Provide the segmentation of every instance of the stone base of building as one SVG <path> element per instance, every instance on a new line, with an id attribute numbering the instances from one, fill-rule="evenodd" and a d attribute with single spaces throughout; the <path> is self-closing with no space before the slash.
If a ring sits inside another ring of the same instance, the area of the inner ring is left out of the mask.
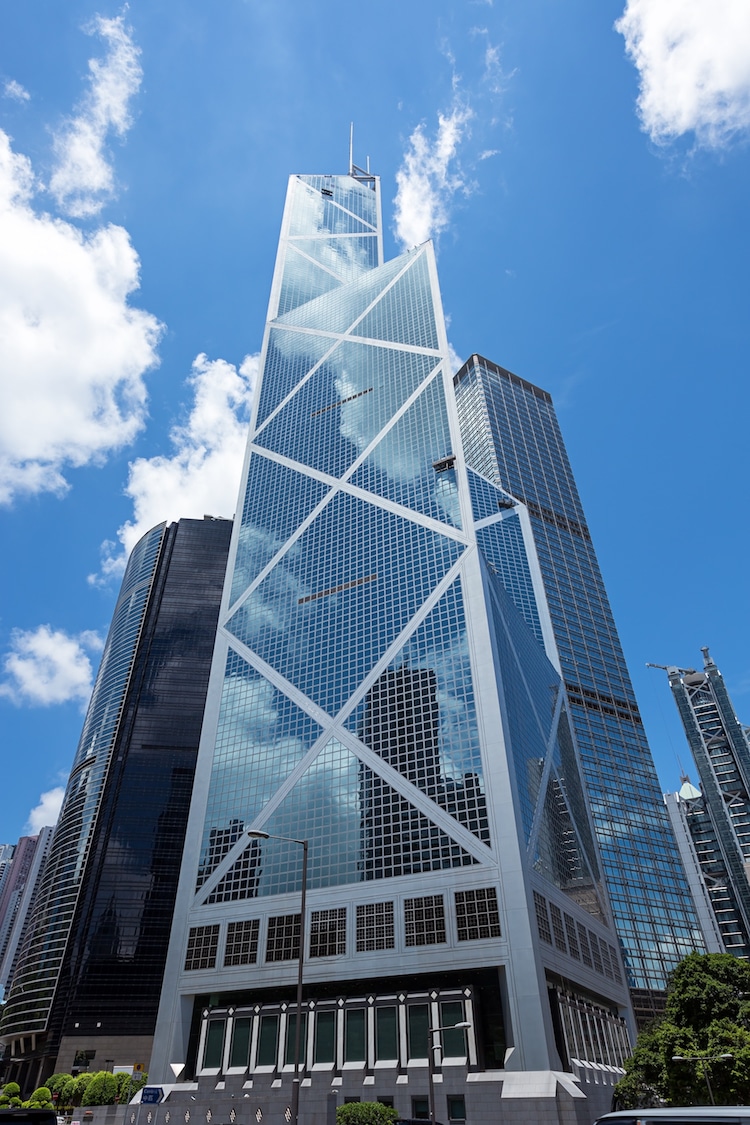
<path id="1" fill-rule="evenodd" d="M 447 1069 L 435 1075 L 436 1119 L 444 1125 L 588 1125 L 611 1108 L 613 1084 L 622 1076 L 603 1068 L 580 1068 L 581 1075 L 549 1071 L 485 1071 L 468 1073 L 459 1066 L 454 1075 Z M 251 1080 L 242 1076 L 202 1077 L 197 1082 L 162 1085 L 163 1099 L 158 1105 L 132 1103 L 126 1107 L 103 1107 L 85 1120 L 92 1125 L 269 1125 L 282 1125 L 290 1120 L 292 1087 L 291 1074 L 256 1075 Z M 401 1117 L 425 1116 L 428 1094 L 428 1077 L 425 1068 L 411 1068 L 403 1074 L 386 1069 L 379 1074 L 315 1072 L 304 1077 L 300 1093 L 299 1125 L 335 1125 L 336 1107 L 348 1101 L 383 1101 L 394 1106 Z"/>

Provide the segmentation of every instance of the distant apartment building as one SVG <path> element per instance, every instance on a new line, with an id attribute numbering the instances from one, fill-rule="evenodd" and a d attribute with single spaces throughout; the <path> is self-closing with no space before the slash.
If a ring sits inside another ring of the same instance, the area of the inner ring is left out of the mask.
<path id="1" fill-rule="evenodd" d="M 0 922 L 0 999 L 7 992 L 17 960 L 18 951 L 46 860 L 54 827 L 44 826 L 36 836 L 21 838 L 15 852 L 23 858 L 24 874 L 14 890 L 12 901 L 7 903 L 7 909 L 3 911 Z M 23 846 L 24 841 L 35 840 L 33 850 Z"/>
<path id="2" fill-rule="evenodd" d="M 0 896 L 2 893 L 4 884 L 14 853 L 15 845 L 11 844 L 4 844 L 0 846 Z"/>
<path id="3" fill-rule="evenodd" d="M 5 1075 L 29 1091 L 55 1070 L 70 1070 L 84 1062 L 97 1069 L 140 1063 L 148 1065 L 186 824 L 232 522 L 208 517 L 155 526 L 135 546 L 127 565 L 49 855 L 17 958 L 0 1025 L 0 1039 L 13 1059 Z"/>

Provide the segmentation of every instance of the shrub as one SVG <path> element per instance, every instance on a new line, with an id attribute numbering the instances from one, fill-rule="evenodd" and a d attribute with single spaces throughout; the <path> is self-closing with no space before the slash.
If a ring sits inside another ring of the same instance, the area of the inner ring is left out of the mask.
<path id="1" fill-rule="evenodd" d="M 18 1083 L 14 1082 L 8 1082 L 3 1088 L 3 1095 L 9 1098 L 18 1097 L 20 1094 L 20 1087 Z"/>
<path id="2" fill-rule="evenodd" d="M 378 1102 L 362 1102 L 358 1103 L 347 1103 L 336 1108 L 336 1125 L 391 1125 L 398 1117 L 397 1111 Z"/>
<path id="3" fill-rule="evenodd" d="M 31 1095 L 28 1103 L 30 1108 L 52 1108 L 51 1089 L 47 1086 L 43 1086 L 36 1089 Z"/>

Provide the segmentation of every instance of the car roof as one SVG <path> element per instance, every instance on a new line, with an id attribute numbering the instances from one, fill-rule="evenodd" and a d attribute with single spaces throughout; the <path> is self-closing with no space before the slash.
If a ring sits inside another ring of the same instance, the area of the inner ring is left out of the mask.
<path id="1" fill-rule="evenodd" d="M 618 1111 L 609 1113 L 597 1119 L 594 1125 L 622 1122 L 657 1123 L 662 1122 L 666 1125 L 670 1122 L 679 1123 L 684 1122 L 705 1123 L 722 1122 L 727 1123 L 743 1121 L 750 1121 L 750 1106 L 698 1106 L 676 1107 L 644 1108 Z"/>

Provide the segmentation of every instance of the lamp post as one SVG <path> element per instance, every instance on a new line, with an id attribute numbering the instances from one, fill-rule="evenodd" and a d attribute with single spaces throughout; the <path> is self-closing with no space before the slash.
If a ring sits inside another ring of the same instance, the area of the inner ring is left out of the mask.
<path id="1" fill-rule="evenodd" d="M 273 839 L 296 844 L 302 847 L 302 877 L 301 886 L 299 948 L 294 1051 L 294 1074 L 293 1078 L 290 1125 L 298 1125 L 301 1077 L 299 1073 L 301 1036 L 303 972 L 305 941 L 305 924 L 308 859 L 308 839 L 303 840 L 274 835 L 260 830 L 248 829 L 246 834 L 249 838 L 264 840 Z"/>
<path id="2" fill-rule="evenodd" d="M 730 1053 L 724 1053 L 716 1056 L 686 1056 L 676 1055 L 672 1056 L 672 1061 L 687 1061 L 707 1064 L 713 1061 L 732 1059 L 734 1056 Z M 704 1073 L 711 1106 L 716 1105 L 709 1077 L 710 1068 L 705 1065 Z"/>
<path id="3" fill-rule="evenodd" d="M 436 1125 L 434 1078 L 434 1058 L 433 1053 L 435 1049 L 439 1049 L 440 1045 L 435 1043 L 433 1039 L 434 1035 L 448 1030 L 461 1029 L 469 1029 L 472 1025 L 467 1020 L 452 1025 L 432 1027 L 428 1025 L 428 1080 L 429 1102 L 429 1112 L 431 1125 Z"/>

